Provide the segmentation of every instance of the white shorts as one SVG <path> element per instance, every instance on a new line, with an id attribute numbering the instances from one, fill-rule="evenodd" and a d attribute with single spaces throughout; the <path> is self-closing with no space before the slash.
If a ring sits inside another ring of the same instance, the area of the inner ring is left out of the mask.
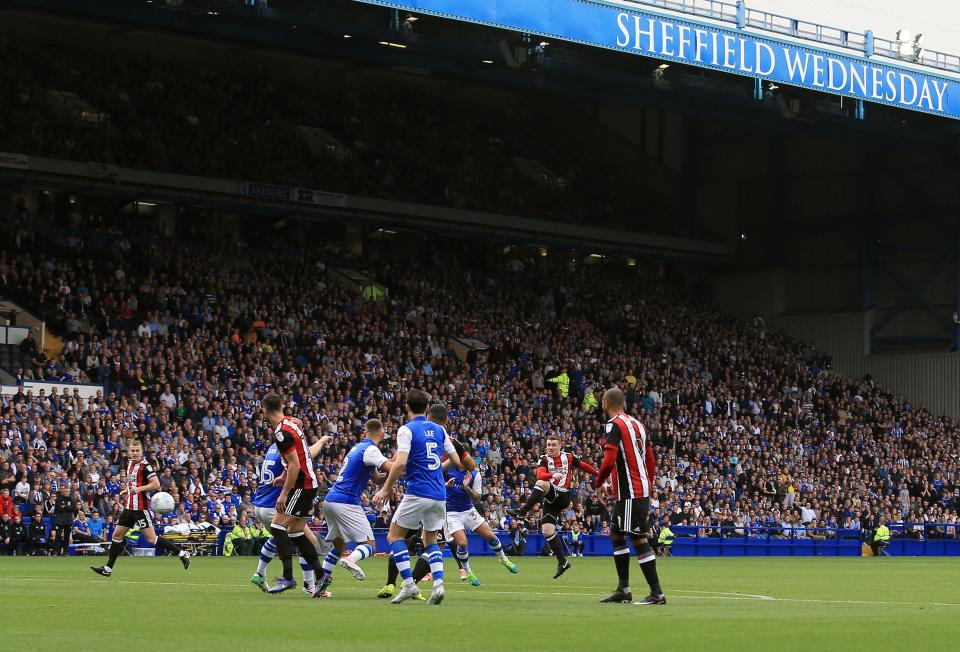
<path id="1" fill-rule="evenodd" d="M 416 530 L 422 527 L 424 531 L 433 532 L 442 530 L 446 520 L 446 503 L 442 500 L 434 500 L 407 494 L 409 495 L 404 495 L 394 515 L 392 522 L 409 530 Z"/>
<path id="2" fill-rule="evenodd" d="M 448 537 L 456 532 L 463 530 L 470 532 L 474 531 L 486 522 L 474 507 L 469 510 L 461 512 L 447 512 L 446 519 L 446 534 Z"/>
<path id="3" fill-rule="evenodd" d="M 276 513 L 276 508 L 256 507 L 255 512 L 257 518 L 267 529 L 269 532 L 273 518 Z"/>
<path id="4" fill-rule="evenodd" d="M 372 528 L 364 510 L 359 505 L 324 501 L 323 506 L 323 511 L 328 530 L 326 541 L 332 541 L 337 538 L 341 538 L 346 542 L 362 543 L 374 539 Z"/>

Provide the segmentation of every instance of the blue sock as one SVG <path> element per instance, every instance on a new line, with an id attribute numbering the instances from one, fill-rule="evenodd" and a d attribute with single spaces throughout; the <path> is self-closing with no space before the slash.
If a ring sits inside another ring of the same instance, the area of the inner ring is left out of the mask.
<path id="1" fill-rule="evenodd" d="M 469 555 L 468 550 L 466 546 L 457 546 L 455 552 L 456 557 L 460 562 L 463 569 L 468 573 L 472 572 L 469 561 Z M 431 569 L 432 572 L 432 566 Z"/>
<path id="2" fill-rule="evenodd" d="M 331 547 L 325 556 L 322 563 L 322 568 L 327 574 L 331 574 L 339 560 L 339 556 L 335 548 Z"/>
<path id="3" fill-rule="evenodd" d="M 501 560 L 507 558 L 501 542 L 498 537 L 494 534 L 492 539 L 488 542 L 491 548 L 497 555 Z"/>
<path id="4" fill-rule="evenodd" d="M 373 551 L 372 547 L 368 544 L 364 543 L 357 546 L 348 558 L 353 562 L 356 563 L 372 555 Z"/>
<path id="5" fill-rule="evenodd" d="M 403 580 L 404 586 L 413 584 L 412 571 L 411 571 L 409 551 L 405 540 L 396 540 L 391 545 L 391 554 L 394 562 Z M 435 546 L 439 550 L 437 546 Z"/>
<path id="6" fill-rule="evenodd" d="M 277 556 L 277 548 L 274 540 L 271 536 L 264 544 L 261 549 L 257 571 L 257 574 L 261 576 L 265 576 L 267 565 Z"/>
<path id="7" fill-rule="evenodd" d="M 304 582 L 308 587 L 312 587 L 315 582 L 315 571 L 312 565 L 301 556 L 300 555 L 299 561 L 303 574 Z"/>
<path id="8" fill-rule="evenodd" d="M 443 555 L 438 545 L 435 543 L 426 547 L 425 551 L 428 555 L 431 573 L 434 581 L 434 586 L 443 585 Z"/>

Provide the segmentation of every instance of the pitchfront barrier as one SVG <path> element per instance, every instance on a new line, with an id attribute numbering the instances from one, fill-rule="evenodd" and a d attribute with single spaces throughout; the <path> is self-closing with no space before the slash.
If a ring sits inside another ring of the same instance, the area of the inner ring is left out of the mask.
<path id="1" fill-rule="evenodd" d="M 754 528 L 674 526 L 672 530 L 676 536 L 671 552 L 676 556 L 861 556 L 861 531 L 852 529 L 811 528 L 801 527 L 790 528 L 772 527 Z"/>
<path id="2" fill-rule="evenodd" d="M 910 523 L 887 523 L 892 536 L 886 551 L 890 556 L 960 556 L 960 540 L 958 536 L 960 532 L 960 524 Z"/>
<path id="3" fill-rule="evenodd" d="M 670 553 L 675 556 L 715 557 L 720 556 L 740 557 L 745 556 L 861 556 L 862 545 L 872 540 L 873 532 L 868 530 L 769 526 L 758 528 L 672 526 L 672 530 L 676 536 Z M 887 551 L 892 556 L 960 556 L 960 524 L 912 523 L 890 523 L 889 527 L 892 535 Z M 586 556 L 610 556 L 613 552 L 609 535 L 583 535 Z M 488 542 L 477 535 L 470 533 L 467 537 L 470 554 L 482 556 L 493 554 Z M 524 556 L 538 556 L 544 547 L 544 537 L 536 531 L 527 534 Z M 389 550 L 386 530 L 375 530 L 377 550 L 383 552 Z M 511 539 L 508 532 L 502 531 L 497 535 L 510 555 Z M 220 533 L 216 554 L 222 554 L 223 544 L 227 531 L 225 527 Z M 141 537 L 134 547 L 148 547 L 146 541 Z M 564 532 L 560 535 L 569 547 L 569 532 Z M 322 539 L 326 532 L 322 530 L 316 534 Z M 24 522 L 29 524 L 30 519 L 25 517 Z"/>

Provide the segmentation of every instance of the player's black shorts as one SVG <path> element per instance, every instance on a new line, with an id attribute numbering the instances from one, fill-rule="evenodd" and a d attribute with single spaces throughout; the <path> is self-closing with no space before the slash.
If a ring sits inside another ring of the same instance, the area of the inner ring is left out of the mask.
<path id="1" fill-rule="evenodd" d="M 544 498 L 542 509 L 542 515 L 540 521 L 540 525 L 549 523 L 555 526 L 559 523 L 561 513 L 571 504 L 572 498 L 569 491 L 559 491 L 551 484 L 549 489 Z"/>
<path id="2" fill-rule="evenodd" d="M 286 508 L 283 513 L 296 518 L 308 518 L 312 516 L 317 493 L 317 488 L 308 489 L 300 488 L 295 488 L 290 493 L 288 497 Z"/>
<path id="3" fill-rule="evenodd" d="M 121 514 L 117 522 L 118 526 L 129 528 L 139 527 L 141 530 L 154 527 L 150 511 L 144 510 L 134 510 L 124 509 Z"/>
<path id="4" fill-rule="evenodd" d="M 611 533 L 635 536 L 648 536 L 649 497 L 622 500 L 615 503 L 611 528 Z"/>

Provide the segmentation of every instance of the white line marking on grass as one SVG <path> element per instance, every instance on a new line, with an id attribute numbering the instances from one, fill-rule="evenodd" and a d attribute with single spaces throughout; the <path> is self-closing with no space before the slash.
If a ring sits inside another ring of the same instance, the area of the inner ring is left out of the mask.
<path id="1" fill-rule="evenodd" d="M 862 605 L 879 606 L 925 606 L 960 607 L 960 603 L 854 600 L 777 597 L 759 594 L 686 590 L 667 591 L 668 599 L 715 600 L 738 600 L 799 603 Z M 232 583 L 217 583 L 167 582 L 121 579 L 113 578 L 100 580 L 90 579 L 105 584 L 118 584 L 190 587 L 246 588 L 242 582 Z M 563 586 L 568 589 L 583 589 L 577 592 L 569 591 L 494 591 L 478 589 L 476 593 L 499 595 L 535 595 L 542 596 L 561 595 L 566 596 L 593 597 L 588 591 L 600 591 L 604 587 Z M 76 581 L 68 578 L 53 578 L 29 576 L 3 578 L 7 581 L 16 581 L 58 583 L 66 583 Z M 369 592 L 369 587 L 339 585 L 333 588 L 333 592 Z M 474 589 L 457 589 L 455 593 L 470 594 Z M 526 587 L 543 588 L 542 585 L 511 585 L 520 588 Z M 694 593 L 699 595 L 681 595 L 685 593 Z M 252 594 L 260 592 L 248 591 Z"/>
<path id="2" fill-rule="evenodd" d="M 698 595 L 711 596 L 729 596 L 733 599 L 750 599 L 771 601 L 772 600 L 777 600 L 777 598 L 771 596 L 759 594 L 752 594 L 736 592 L 721 592 L 694 590 L 685 590 L 677 589 L 670 592 L 673 593 L 693 593 Z M 694 596 L 677 596 L 680 597 L 696 597 Z"/>

